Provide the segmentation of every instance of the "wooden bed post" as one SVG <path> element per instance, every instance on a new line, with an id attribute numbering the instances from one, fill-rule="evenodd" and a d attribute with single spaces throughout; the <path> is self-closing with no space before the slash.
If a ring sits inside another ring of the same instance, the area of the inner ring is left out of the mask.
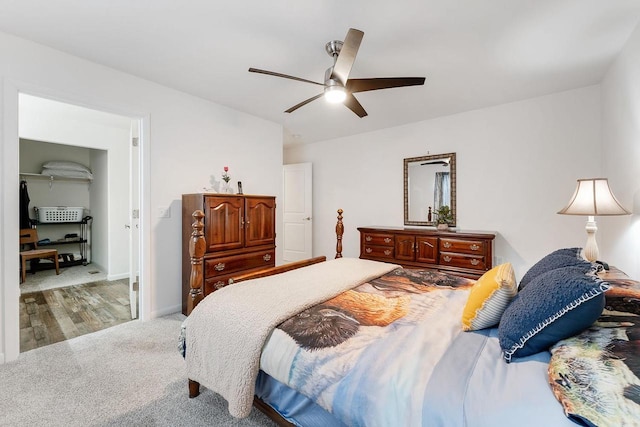
<path id="1" fill-rule="evenodd" d="M 204 276 L 203 269 L 203 260 L 206 249 L 206 241 L 203 234 L 203 230 L 204 226 L 203 222 L 204 214 L 201 210 L 196 210 L 192 215 L 194 219 L 192 226 L 193 228 L 189 244 L 189 251 L 191 262 L 190 287 L 189 298 L 187 305 L 187 315 L 189 315 L 194 308 L 204 298 L 203 281 Z"/>
<path id="2" fill-rule="evenodd" d="M 343 210 L 338 208 L 337 212 L 338 214 L 336 228 L 336 236 L 337 240 L 336 247 L 336 254 L 335 258 L 342 258 L 342 239 L 344 232 L 344 226 L 342 220 L 342 216 Z"/>
<path id="3" fill-rule="evenodd" d="M 193 231 L 190 238 L 189 245 L 189 252 L 191 261 L 190 286 L 189 298 L 187 302 L 187 315 L 189 315 L 195 307 L 204 297 L 203 282 L 204 275 L 203 272 L 203 260 L 206 249 L 206 241 L 203 234 L 203 230 L 204 226 L 203 222 L 204 214 L 201 210 L 195 210 L 192 215 L 195 221 L 192 224 Z M 190 379 L 188 381 L 189 397 L 194 398 L 198 396 L 200 391 L 200 384 Z"/>

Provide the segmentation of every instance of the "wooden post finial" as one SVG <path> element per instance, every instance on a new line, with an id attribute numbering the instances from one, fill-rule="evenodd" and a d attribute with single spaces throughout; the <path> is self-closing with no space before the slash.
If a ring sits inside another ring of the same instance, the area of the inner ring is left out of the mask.
<path id="1" fill-rule="evenodd" d="M 343 217 L 342 216 L 343 210 L 338 208 L 337 212 L 338 214 L 336 228 L 336 236 L 337 240 L 336 249 L 336 254 L 335 258 L 342 258 L 342 239 L 344 232 L 344 226 L 342 221 Z"/>
<path id="2" fill-rule="evenodd" d="M 203 232 L 204 226 L 203 219 L 205 215 L 201 210 L 196 210 L 192 215 L 194 219 L 192 225 L 193 231 L 189 243 L 189 251 L 191 263 L 190 287 L 189 296 L 187 303 L 187 316 L 193 309 L 204 297 L 203 285 L 204 281 L 203 266 L 203 260 L 206 249 L 206 241 Z"/>

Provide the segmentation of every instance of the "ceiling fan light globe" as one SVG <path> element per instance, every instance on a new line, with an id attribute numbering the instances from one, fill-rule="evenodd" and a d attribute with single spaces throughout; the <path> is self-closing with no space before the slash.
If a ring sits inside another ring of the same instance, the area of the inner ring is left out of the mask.
<path id="1" fill-rule="evenodd" d="M 330 103 L 343 103 L 346 98 L 346 93 L 344 88 L 337 86 L 333 86 L 325 88 L 324 95 L 326 101 Z"/>

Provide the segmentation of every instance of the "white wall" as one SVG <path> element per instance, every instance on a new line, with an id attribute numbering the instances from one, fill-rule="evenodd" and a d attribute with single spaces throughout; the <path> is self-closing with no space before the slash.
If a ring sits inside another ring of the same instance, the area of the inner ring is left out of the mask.
<path id="1" fill-rule="evenodd" d="M 143 147 L 143 195 L 142 218 L 143 250 L 142 287 L 149 286 L 149 307 L 141 306 L 141 315 L 152 316 L 179 311 L 181 304 L 181 194 L 197 191 L 209 185 L 210 175 L 220 176 L 224 164 L 229 166 L 233 182 L 242 180 L 245 194 L 266 194 L 281 198 L 282 184 L 282 128 L 278 125 L 60 52 L 16 37 L 0 33 L 0 79 L 3 83 L 0 138 L 2 170 L 0 176 L 2 192 L 0 210 L 0 306 L 3 310 L 0 320 L 0 362 L 17 358 L 19 277 L 18 236 L 18 207 L 19 184 L 17 127 L 18 122 L 16 89 L 36 95 L 128 116 L 144 118 L 145 127 L 140 131 Z M 171 207 L 171 218 L 157 218 L 158 207 Z M 281 260 L 280 234 L 277 235 L 277 260 Z M 281 212 L 277 211 L 277 221 L 281 224 Z"/>
<path id="2" fill-rule="evenodd" d="M 335 250 L 335 210 L 343 207 L 345 228 L 343 255 L 357 257 L 359 253 L 359 234 L 356 227 L 376 225 L 403 226 L 403 158 L 450 152 L 457 152 L 457 209 L 458 229 L 494 231 L 498 233 L 495 243 L 496 263 L 504 260 L 512 262 L 519 277 L 544 254 L 559 247 L 582 246 L 586 241 L 585 218 L 555 214 L 567 203 L 575 188 L 576 179 L 598 175 L 600 170 L 599 148 L 601 131 L 600 93 L 598 85 L 580 89 L 359 135 L 297 147 L 286 147 L 284 163 L 312 162 L 314 166 L 314 255 L 334 256 Z"/>
<path id="3" fill-rule="evenodd" d="M 609 70 L 602 83 L 603 127 L 603 141 L 601 155 L 603 162 L 603 175 L 609 178 L 610 185 L 619 201 L 634 214 L 630 216 L 603 218 L 598 220 L 600 249 L 612 255 L 609 260 L 636 280 L 640 277 L 640 58 L 640 26 L 638 26 L 628 41 L 623 51 Z"/>

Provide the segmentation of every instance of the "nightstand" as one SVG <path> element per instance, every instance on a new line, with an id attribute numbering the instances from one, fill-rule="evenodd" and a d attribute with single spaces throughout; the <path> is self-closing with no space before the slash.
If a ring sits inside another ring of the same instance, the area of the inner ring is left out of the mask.
<path id="1" fill-rule="evenodd" d="M 606 301 L 605 309 L 612 311 L 621 311 L 628 312 L 640 315 L 640 282 L 632 279 L 616 267 L 611 266 L 609 270 L 599 273 L 599 277 L 611 284 L 611 288 L 605 293 Z"/>

